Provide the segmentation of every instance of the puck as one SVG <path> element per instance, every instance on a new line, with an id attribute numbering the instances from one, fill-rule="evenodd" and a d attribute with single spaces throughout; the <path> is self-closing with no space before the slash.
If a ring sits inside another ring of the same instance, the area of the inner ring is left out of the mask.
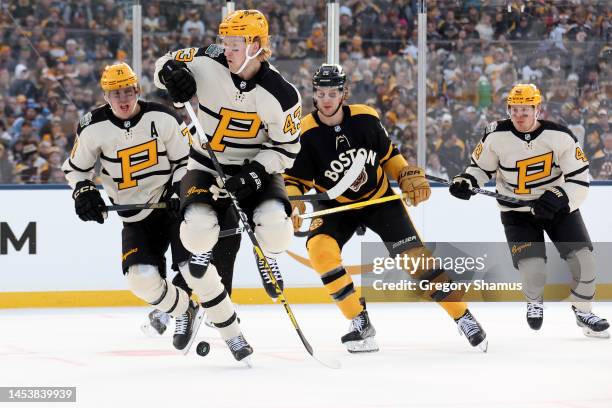
<path id="1" fill-rule="evenodd" d="M 209 353 L 210 349 L 210 345 L 209 343 L 205 341 L 202 341 L 198 343 L 196 349 L 196 353 L 200 356 L 205 356 Z"/>

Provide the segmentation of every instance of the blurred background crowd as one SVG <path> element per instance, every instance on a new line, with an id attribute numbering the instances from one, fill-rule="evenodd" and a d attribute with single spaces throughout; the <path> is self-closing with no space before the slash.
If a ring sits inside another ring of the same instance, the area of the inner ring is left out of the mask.
<path id="1" fill-rule="evenodd" d="M 507 1 L 503 0 L 428 0 L 427 5 L 428 60 L 427 81 L 427 173 L 440 177 L 451 178 L 464 168 L 487 123 L 507 117 L 504 99 L 514 82 L 532 82 L 541 89 L 544 99 L 543 118 L 564 123 L 577 136 L 590 160 L 593 179 L 612 180 L 612 131 L 610 114 L 612 95 L 612 2 L 608 0 Z M 0 19 L 0 183 L 66 183 L 60 166 L 71 150 L 79 117 L 104 101 L 97 81 L 104 66 L 119 60 L 131 63 L 132 35 L 131 9 L 136 0 L 2 0 Z M 350 103 L 369 103 L 377 109 L 390 135 L 409 161 L 416 162 L 417 0 L 340 0 L 340 58 L 350 80 Z M 301 90 L 305 113 L 312 109 L 311 77 L 318 65 L 324 61 L 326 45 L 326 4 L 324 0 L 260 0 L 236 2 L 236 8 L 257 8 L 268 17 L 273 48 L 272 63 Z M 191 46 L 203 46 L 215 41 L 223 0 L 194 0 L 188 1 L 140 0 L 143 10 L 143 73 L 140 82 L 145 99 L 164 101 L 166 96 L 152 85 L 154 61 L 165 52 Z"/>

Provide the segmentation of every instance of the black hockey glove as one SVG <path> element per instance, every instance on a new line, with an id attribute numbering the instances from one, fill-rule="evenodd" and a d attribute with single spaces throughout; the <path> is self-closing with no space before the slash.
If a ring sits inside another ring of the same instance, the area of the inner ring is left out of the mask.
<path id="1" fill-rule="evenodd" d="M 562 188 L 557 186 L 548 188 L 534 203 L 532 211 L 535 217 L 547 220 L 552 220 L 558 213 L 569 213 L 569 199 L 566 193 Z"/>
<path id="2" fill-rule="evenodd" d="M 176 103 L 184 103 L 190 100 L 195 94 L 197 90 L 196 82 L 191 72 L 187 67 L 185 63 L 179 61 L 171 60 L 166 62 L 158 74 L 160 81 L 165 85 L 172 100 Z"/>
<path id="3" fill-rule="evenodd" d="M 234 195 L 239 200 L 243 199 L 258 191 L 261 191 L 268 180 L 270 176 L 263 165 L 256 161 L 249 162 L 246 160 L 240 172 L 225 181 L 225 189 Z"/>
<path id="4" fill-rule="evenodd" d="M 101 224 L 104 223 L 106 206 L 102 198 L 100 193 L 93 182 L 89 180 L 84 180 L 77 183 L 72 196 L 75 201 L 75 210 L 80 219 L 84 221 L 95 221 Z"/>
<path id="5" fill-rule="evenodd" d="M 178 197 L 180 197 L 180 182 L 177 182 L 172 185 L 172 195 L 176 194 L 177 197 L 172 197 L 166 200 L 167 206 L 167 210 L 172 218 L 177 220 L 181 220 L 183 219 L 180 206 L 180 200 Z"/>
<path id="6" fill-rule="evenodd" d="M 450 194 L 457 198 L 465 200 L 469 200 L 472 196 L 476 194 L 470 188 L 479 188 L 476 178 L 469 174 L 463 173 L 458 175 L 453 178 L 452 183 L 449 189 Z"/>

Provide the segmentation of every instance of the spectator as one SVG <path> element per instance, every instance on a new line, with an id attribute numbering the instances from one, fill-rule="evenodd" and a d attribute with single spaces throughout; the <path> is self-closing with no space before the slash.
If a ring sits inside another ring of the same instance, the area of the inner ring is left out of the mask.
<path id="1" fill-rule="evenodd" d="M 8 184 L 13 183 L 14 179 L 14 164 L 10 158 L 7 151 L 5 144 L 0 143 L 0 184 Z"/>
<path id="2" fill-rule="evenodd" d="M 603 149 L 602 134 L 609 129 L 607 118 L 612 89 L 610 6 L 605 2 L 514 2 L 510 12 L 499 2 L 441 0 L 428 4 L 427 138 L 429 155 L 442 148 L 453 152 L 457 145 L 463 154 L 472 150 L 474 134 L 481 135 L 483 124 L 506 117 L 505 110 L 492 102 L 502 101 L 510 85 L 516 81 L 536 82 L 545 94 L 544 117 L 563 119 L 579 133 L 584 128 L 585 153 L 591 157 Z M 56 146 L 66 156 L 74 138 L 74 129 L 80 114 L 103 102 L 95 84 L 102 68 L 118 59 L 131 59 L 131 22 L 125 15 L 124 1 L 103 0 L 57 1 L 11 0 L 7 9 L 21 26 L 18 30 L 6 12 L 0 15 L 0 114 L 5 124 L 5 147 L 16 162 L 20 161 L 24 144 L 36 143 L 43 158 L 50 158 Z M 416 69 L 418 58 L 415 3 L 404 0 L 345 0 L 340 8 L 341 60 L 351 81 L 352 103 L 374 101 L 381 117 L 394 123 L 389 128 L 409 160 L 415 159 L 416 111 Z M 270 31 L 274 36 L 274 65 L 292 79 L 302 94 L 305 112 L 311 108 L 311 68 L 326 57 L 326 3 L 301 0 L 262 0 L 258 2 L 238 2 L 237 7 L 260 7 L 269 15 Z M 191 9 L 180 2 L 144 0 L 142 82 L 143 94 L 163 102 L 164 94 L 150 87 L 152 62 L 164 52 L 181 47 L 203 46 L 214 40 L 223 2 L 198 2 L 197 8 Z M 443 151 L 437 159 L 449 170 L 453 155 Z M 446 114 L 451 117 L 449 130 L 439 120 Z"/>
<path id="3" fill-rule="evenodd" d="M 603 133 L 612 132 L 612 124 L 610 122 L 607 109 L 602 108 L 597 111 L 597 117 L 596 121 L 587 125 L 586 136 L 585 153 L 588 157 L 592 157 L 601 147 Z"/>
<path id="4" fill-rule="evenodd" d="M 19 182 L 29 184 L 38 184 L 46 182 L 48 178 L 48 162 L 39 155 L 38 148 L 35 144 L 29 143 L 23 146 L 21 158 L 17 163 L 15 168 L 16 170 L 16 175 Z"/>
<path id="5" fill-rule="evenodd" d="M 23 95 L 27 98 L 36 98 L 38 95 L 38 90 L 35 85 L 33 81 L 29 79 L 30 73 L 29 69 L 23 64 L 18 64 L 15 69 L 15 80 L 11 86 L 9 90 L 9 96 Z"/>
<path id="6" fill-rule="evenodd" d="M 436 153 L 430 153 L 427 158 L 427 162 L 426 171 L 427 174 L 436 177 L 442 178 L 447 180 L 451 178 L 448 173 L 445 167 L 441 165 L 439 157 Z"/>
<path id="7" fill-rule="evenodd" d="M 205 34 L 205 26 L 203 22 L 199 18 L 198 11 L 195 9 L 191 9 L 188 14 L 188 20 L 183 24 L 182 31 L 182 36 L 190 36 L 194 41 L 199 42 Z"/>
<path id="8" fill-rule="evenodd" d="M 594 154 L 591 160 L 591 174 L 593 178 L 604 180 L 612 180 L 612 131 L 607 131 L 602 135 L 603 144 L 601 149 Z"/>

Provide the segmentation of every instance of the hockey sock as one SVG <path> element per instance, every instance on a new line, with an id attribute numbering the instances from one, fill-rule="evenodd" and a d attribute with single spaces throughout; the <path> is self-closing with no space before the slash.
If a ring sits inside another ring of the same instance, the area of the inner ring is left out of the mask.
<path id="1" fill-rule="evenodd" d="M 161 277 L 156 266 L 143 264 L 137 264 L 129 267 L 126 277 L 130 288 L 133 293 L 157 309 L 167 313 L 175 317 L 182 315 L 187 309 L 189 302 L 189 296 L 185 291 L 162 278 Z"/>
<path id="2" fill-rule="evenodd" d="M 546 281 L 546 266 L 544 258 L 529 257 L 531 258 L 525 258 L 518 261 L 518 267 L 523 284 L 523 292 L 528 301 L 541 301 L 543 298 L 544 288 Z"/>
<path id="3" fill-rule="evenodd" d="M 210 263 L 211 252 L 203 254 L 192 255 L 190 261 L 180 266 L 181 271 L 186 281 L 199 298 L 201 304 L 210 320 L 220 333 L 223 339 L 227 339 L 240 335 L 240 331 L 234 307 L 227 292 L 223 286 L 216 267 Z"/>
<path id="4" fill-rule="evenodd" d="M 354 287 L 353 281 L 350 276 L 342 266 L 341 266 L 333 270 L 322 274 L 321 277 L 323 283 L 326 289 L 345 317 L 350 320 L 363 311 L 363 307 L 359 301 L 359 296 Z"/>
<path id="5" fill-rule="evenodd" d="M 451 317 L 456 320 L 464 315 L 468 307 L 467 303 L 463 302 L 437 302 L 449 315 Z"/>
<path id="6" fill-rule="evenodd" d="M 569 300 L 572 301 L 572 305 L 582 312 L 590 312 L 592 308 L 591 302 L 594 296 L 596 287 L 595 280 L 595 262 L 592 252 L 587 248 L 583 248 L 579 250 L 571 252 L 566 259 L 570 269 L 573 279 L 573 283 Z"/>

